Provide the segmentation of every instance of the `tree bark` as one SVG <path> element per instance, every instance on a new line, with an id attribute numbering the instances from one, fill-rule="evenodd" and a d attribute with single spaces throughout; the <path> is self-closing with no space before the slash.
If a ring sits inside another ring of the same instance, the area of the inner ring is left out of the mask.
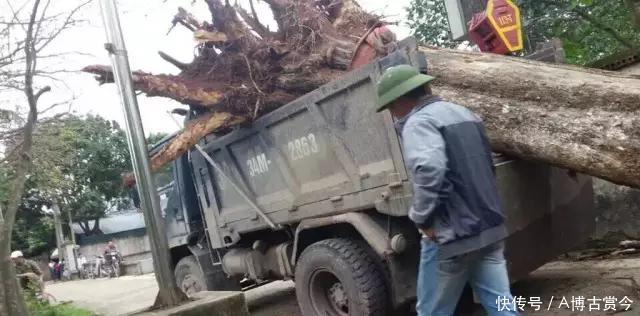
<path id="1" fill-rule="evenodd" d="M 634 22 L 637 29 L 640 29 L 640 0 L 625 0 L 625 2 L 627 6 L 631 11 Z"/>
<path id="2" fill-rule="evenodd" d="M 450 101 L 467 106 L 483 118 L 494 150 L 525 159 L 539 161 L 595 176 L 619 184 L 640 188 L 640 103 L 640 78 L 604 71 L 586 69 L 494 55 L 422 47 L 422 51 L 426 53 L 431 73 L 438 78 L 433 84 L 435 93 Z"/>
<path id="3" fill-rule="evenodd" d="M 4 216 L 0 222 L 0 315 L 21 316 L 29 314 L 17 280 L 15 270 L 10 258 L 12 234 L 12 230 L 23 194 L 26 181 L 26 177 L 31 165 L 31 152 L 33 132 L 38 116 L 37 104 L 40 96 L 51 89 L 47 86 L 35 92 L 33 81 L 36 70 L 37 53 L 34 40 L 35 36 L 34 32 L 40 0 L 35 0 L 31 12 L 24 43 L 25 59 L 24 92 L 28 105 L 27 119 L 22 130 L 22 144 L 18 150 L 19 159 L 15 163 L 9 198 Z"/>
<path id="4" fill-rule="evenodd" d="M 91 235 L 103 235 L 103 233 L 100 227 L 100 217 L 98 217 L 94 219 L 94 226 L 91 230 Z"/>
<path id="5" fill-rule="evenodd" d="M 227 127 L 233 126 L 246 120 L 241 117 L 232 115 L 228 113 L 211 113 L 187 123 L 185 130 L 176 137 L 171 143 L 166 146 L 157 154 L 152 157 L 151 162 L 151 169 L 154 171 L 160 170 L 166 164 L 178 157 L 196 144 L 201 138 L 214 131 Z"/>

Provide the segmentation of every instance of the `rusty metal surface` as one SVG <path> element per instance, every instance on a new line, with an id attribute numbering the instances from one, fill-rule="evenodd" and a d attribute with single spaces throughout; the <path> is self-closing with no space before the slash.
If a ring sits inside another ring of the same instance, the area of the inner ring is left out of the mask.
<path id="1" fill-rule="evenodd" d="M 293 256 L 291 260 L 292 264 L 295 265 L 298 245 L 298 236 L 302 231 L 314 228 L 328 226 L 341 223 L 347 223 L 354 227 L 360 234 L 363 238 L 381 258 L 386 258 L 394 253 L 391 247 L 391 243 L 388 232 L 374 221 L 370 216 L 364 213 L 357 212 L 353 212 L 326 217 L 308 219 L 301 221 L 296 230 L 295 236 L 296 236 L 293 249 Z"/>
<path id="2" fill-rule="evenodd" d="M 542 207 L 539 215 L 518 223 L 511 222 L 510 228 L 520 228 L 511 230 L 507 242 L 506 253 L 511 279 L 515 281 L 528 275 L 532 271 L 562 254 L 578 246 L 589 238 L 595 230 L 595 222 L 596 214 L 593 197 L 592 179 L 588 176 L 577 174 L 573 174 L 565 170 L 551 167 L 542 167 L 548 170 L 548 181 L 545 185 L 549 188 L 547 193 L 537 195 L 545 202 L 536 207 Z"/>

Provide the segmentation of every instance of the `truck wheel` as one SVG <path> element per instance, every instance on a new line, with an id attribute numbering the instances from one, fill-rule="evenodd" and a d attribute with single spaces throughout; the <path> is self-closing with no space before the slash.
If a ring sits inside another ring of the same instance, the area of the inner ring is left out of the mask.
<path id="1" fill-rule="evenodd" d="M 203 291 L 207 289 L 206 282 L 202 271 L 196 259 L 193 255 L 191 255 L 181 259 L 177 264 L 174 271 L 176 282 L 179 288 L 188 296 L 189 296 L 197 292 Z"/>
<path id="2" fill-rule="evenodd" d="M 347 239 L 327 239 L 313 244 L 305 249 L 296 265 L 295 276 L 297 298 L 303 315 L 334 316 L 358 316 L 385 315 L 388 309 L 388 297 L 383 274 L 379 269 L 372 257 L 364 246 L 354 241 Z"/>

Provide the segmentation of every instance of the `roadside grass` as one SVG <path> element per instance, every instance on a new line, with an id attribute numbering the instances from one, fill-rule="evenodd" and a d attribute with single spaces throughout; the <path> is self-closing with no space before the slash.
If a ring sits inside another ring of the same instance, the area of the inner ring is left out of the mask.
<path id="1" fill-rule="evenodd" d="M 26 297 L 26 301 L 29 311 L 32 316 L 96 316 L 97 314 L 88 310 L 76 307 L 68 303 L 56 304 L 52 304 L 45 300 L 34 298 Z"/>

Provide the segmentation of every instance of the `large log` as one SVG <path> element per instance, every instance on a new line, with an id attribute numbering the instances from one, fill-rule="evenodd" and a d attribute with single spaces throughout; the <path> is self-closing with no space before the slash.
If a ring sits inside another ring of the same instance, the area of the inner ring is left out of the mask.
<path id="1" fill-rule="evenodd" d="M 180 63 L 164 53 L 163 58 L 183 71 L 177 76 L 155 75 L 142 72 L 134 72 L 135 88 L 152 96 L 168 97 L 189 105 L 203 115 L 215 114 L 188 126 L 175 141 L 152 158 L 154 170 L 179 156 L 206 134 L 227 127 L 235 121 L 251 120 L 342 75 L 349 66 L 357 46 L 381 20 L 363 11 L 354 0 L 265 0 L 273 12 L 278 26 L 278 31 L 271 31 L 261 24 L 256 14 L 217 0 L 205 0 L 212 16 L 211 22 L 200 22 L 184 10 L 180 10 L 173 22 L 189 28 L 199 43 L 196 57 L 190 64 Z M 494 150 L 525 159 L 540 161 L 603 178 L 613 182 L 640 188 L 640 79 L 609 72 L 557 65 L 495 55 L 428 48 L 421 48 L 427 55 L 431 73 L 438 77 L 433 90 L 446 99 L 469 107 L 484 118 Z M 113 81 L 109 67 L 89 66 L 84 70 L 96 74 L 101 83 Z M 393 36 L 382 36 L 376 46 L 376 54 L 385 54 L 383 47 Z M 230 117 L 221 120 L 220 112 Z"/>
<path id="2" fill-rule="evenodd" d="M 445 99 L 467 106 L 483 117 L 494 150 L 525 159 L 545 162 L 550 164 L 599 177 L 616 183 L 640 188 L 640 78 L 611 72 L 538 62 L 524 59 L 487 54 L 440 49 L 420 48 L 426 53 L 431 73 L 438 78 L 434 83 L 434 91 Z"/>
<path id="3" fill-rule="evenodd" d="M 523 59 L 487 54 L 421 47 L 429 62 L 429 71 L 438 78 L 433 84 L 434 92 L 447 100 L 469 107 L 484 119 L 494 150 L 524 159 L 539 161 L 602 178 L 616 183 L 640 188 L 640 78 L 636 76 L 627 76 L 612 72 L 539 62 Z M 169 162 L 189 148 L 181 145 L 179 150 L 170 151 L 171 157 L 154 157 L 154 161 Z M 193 137 L 201 138 L 203 130 L 199 130 Z M 189 144 L 194 143 L 194 139 L 184 141 Z M 153 163 L 158 168 L 163 165 Z"/>

